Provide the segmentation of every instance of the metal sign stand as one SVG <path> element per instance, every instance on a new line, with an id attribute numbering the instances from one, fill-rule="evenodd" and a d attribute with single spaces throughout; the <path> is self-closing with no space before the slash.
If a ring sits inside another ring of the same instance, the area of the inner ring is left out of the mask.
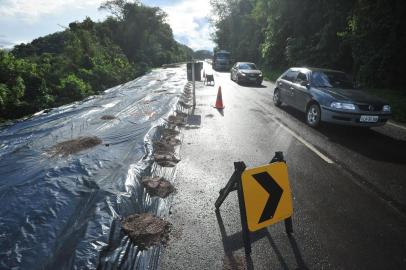
<path id="1" fill-rule="evenodd" d="M 237 191 L 239 204 L 243 240 L 246 254 L 249 255 L 251 254 L 251 247 L 250 232 L 248 228 L 247 220 L 246 211 L 243 193 L 242 180 L 241 176 L 246 168 L 245 162 L 234 162 L 234 166 L 235 170 L 228 182 L 224 188 L 220 190 L 220 194 L 218 198 L 215 203 L 216 212 L 218 212 L 220 207 L 230 192 Z M 284 220 L 286 233 L 290 235 L 293 231 L 292 218 L 290 217 Z M 278 162 L 285 162 L 282 152 L 276 152 L 273 158 L 269 163 Z"/>
<path id="2" fill-rule="evenodd" d="M 216 211 L 220 211 L 218 210 L 230 192 L 234 191 L 238 191 L 238 198 L 240 211 L 240 215 L 242 227 L 243 243 L 244 241 L 245 252 L 247 255 L 251 254 L 251 244 L 249 232 L 247 222 L 246 216 L 246 212 L 244 200 L 242 187 L 241 176 L 246 168 L 245 162 L 234 162 L 235 171 L 234 172 L 227 184 L 226 187 L 220 190 L 220 194 L 218 198 L 215 203 Z"/>

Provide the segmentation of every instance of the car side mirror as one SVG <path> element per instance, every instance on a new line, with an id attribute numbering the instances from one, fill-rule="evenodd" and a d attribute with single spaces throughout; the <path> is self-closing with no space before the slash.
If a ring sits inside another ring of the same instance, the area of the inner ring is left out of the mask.
<path id="1" fill-rule="evenodd" d="M 302 81 L 300 84 L 300 85 L 305 87 L 309 89 L 310 87 L 310 85 L 308 81 Z"/>

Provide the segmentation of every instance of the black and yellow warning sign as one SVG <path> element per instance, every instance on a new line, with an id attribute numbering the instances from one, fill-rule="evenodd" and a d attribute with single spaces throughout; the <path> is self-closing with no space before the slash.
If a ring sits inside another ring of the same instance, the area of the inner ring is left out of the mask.
<path id="1" fill-rule="evenodd" d="M 249 231 L 253 232 L 283 220 L 285 224 L 286 233 L 290 234 L 293 233 L 292 216 L 293 212 L 291 192 L 288 177 L 288 169 L 282 152 L 276 152 L 270 164 L 259 167 L 247 169 L 244 162 L 234 162 L 235 170 L 230 179 L 224 188 L 220 190 L 220 194 L 215 203 L 216 211 L 216 215 L 219 216 L 219 209 L 222 204 L 230 192 L 237 191 L 239 204 L 242 229 L 242 233 L 246 254 L 251 254 L 251 243 Z"/>
<path id="2" fill-rule="evenodd" d="M 288 171 L 286 163 L 282 162 L 276 162 L 264 166 L 248 169 L 245 170 L 242 174 L 242 186 L 246 212 L 247 221 L 249 230 L 253 232 L 288 218 L 292 216 L 293 211 L 291 193 L 288 177 Z"/>

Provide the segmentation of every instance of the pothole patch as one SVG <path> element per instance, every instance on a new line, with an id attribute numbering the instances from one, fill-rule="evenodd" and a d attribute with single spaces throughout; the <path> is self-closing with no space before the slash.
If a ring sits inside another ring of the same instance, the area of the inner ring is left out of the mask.
<path id="1" fill-rule="evenodd" d="M 80 152 L 80 151 L 92 148 L 102 143 L 102 141 L 100 138 L 93 136 L 95 137 L 80 137 L 76 139 L 72 140 L 65 141 L 57 144 L 52 147 L 49 151 L 53 156 L 58 155 L 66 156 Z"/>
<path id="2" fill-rule="evenodd" d="M 143 185 L 150 196 L 155 197 L 165 198 L 175 191 L 175 189 L 173 185 L 168 181 L 161 177 L 154 177 L 146 176 L 148 177 L 143 177 L 142 182 Z"/>
<path id="3" fill-rule="evenodd" d="M 122 227 L 123 231 L 127 234 L 133 243 L 138 246 L 140 250 L 144 250 L 152 246 L 160 244 L 166 245 L 169 239 L 169 234 L 171 230 L 172 225 L 168 222 L 150 213 L 144 213 L 142 214 L 137 214 L 131 215 L 127 217 L 122 220 Z"/>

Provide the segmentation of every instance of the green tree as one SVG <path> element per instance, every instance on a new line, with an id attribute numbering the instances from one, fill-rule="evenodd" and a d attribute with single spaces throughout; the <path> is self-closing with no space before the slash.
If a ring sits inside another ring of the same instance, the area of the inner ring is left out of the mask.
<path id="1" fill-rule="evenodd" d="M 115 85 L 126 82 L 146 73 L 152 68 L 166 63 L 184 61 L 192 57 L 193 51 L 189 48 L 175 41 L 170 27 L 166 22 L 166 14 L 159 8 L 146 6 L 137 1 L 114 0 L 105 2 L 102 7 L 112 12 L 112 16 L 101 22 L 95 22 L 88 18 L 80 22 L 76 21 L 69 24 L 69 28 L 59 32 L 35 39 L 31 43 L 16 45 L 11 52 L 0 50 L 0 118 L 17 118 L 47 108 L 78 100 L 92 94 L 98 93 Z"/>
<path id="2" fill-rule="evenodd" d="M 13 84 L 13 85 L 10 92 L 9 93 L 9 101 L 14 104 L 17 105 L 20 103 L 25 93 L 25 89 L 26 87 L 24 83 L 24 80 L 19 76 L 18 76 Z"/>
<path id="3" fill-rule="evenodd" d="M 9 91 L 6 84 L 0 84 L 0 112 L 1 112 L 6 109 L 8 94 Z"/>
<path id="4" fill-rule="evenodd" d="M 290 66 L 314 66 L 340 69 L 350 73 L 366 86 L 381 87 L 403 88 L 402 75 L 403 71 L 401 68 L 406 59 L 406 36 L 404 32 L 406 25 L 404 18 L 406 11 L 406 5 L 400 0 L 391 1 L 377 0 L 344 0 L 340 1 L 288 0 L 210 0 L 216 15 L 212 20 L 215 31 L 213 38 L 218 48 L 229 49 L 237 60 L 251 59 L 263 64 L 267 68 L 283 69 Z M 259 56 L 246 48 L 259 48 Z"/>
<path id="5" fill-rule="evenodd" d="M 71 99 L 72 100 L 78 100 L 82 99 L 87 96 L 93 94 L 92 88 L 91 88 L 90 84 L 87 83 L 82 80 L 75 75 L 74 74 L 70 74 L 66 77 L 61 79 L 59 89 L 61 98 L 62 97 L 67 97 Z"/>
<path id="6" fill-rule="evenodd" d="M 35 108 L 40 110 L 43 109 L 48 108 L 52 106 L 55 100 L 53 96 L 51 95 L 49 90 L 47 87 L 46 81 L 43 79 L 42 78 L 41 84 L 38 90 L 38 94 L 35 98 L 34 104 Z"/>
<path id="7" fill-rule="evenodd" d="M 241 1 L 243 0 L 212 0 L 211 3 L 214 7 L 215 13 L 215 18 L 212 20 L 215 26 L 216 30 L 213 37 L 218 49 L 225 49 L 231 52 L 233 58 L 237 61 L 248 61 L 257 62 L 261 61 L 260 57 L 260 53 L 258 49 L 263 39 L 262 29 L 253 15 L 253 11 L 255 7 L 255 1 L 251 0 Z"/>

